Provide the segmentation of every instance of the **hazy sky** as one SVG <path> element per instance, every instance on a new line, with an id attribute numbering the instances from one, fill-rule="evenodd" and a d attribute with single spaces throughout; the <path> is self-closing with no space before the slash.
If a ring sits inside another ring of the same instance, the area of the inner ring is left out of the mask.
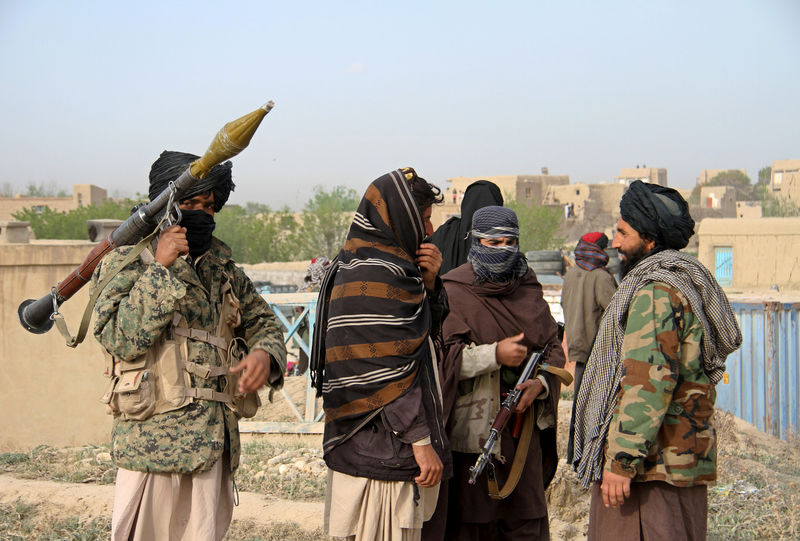
<path id="1" fill-rule="evenodd" d="M 609 182 L 623 168 L 641 164 L 667 168 L 670 185 L 689 189 L 702 169 L 743 168 L 755 181 L 758 169 L 776 160 L 800 157 L 800 0 L 651 1 L 389 2 L 149 2 L 0 0 L 0 180 L 22 188 L 31 182 L 71 189 L 73 183 L 94 183 L 120 196 L 146 191 L 149 166 L 164 148 L 201 154 L 221 125 L 273 99 L 276 104 L 246 150 L 233 160 L 237 188 L 230 201 L 301 207 L 316 185 L 345 184 L 361 192 L 371 180 L 392 169 L 409 165 L 444 189 L 446 177 L 538 173 L 543 165 L 553 174 L 568 174 L 572 182 Z"/>

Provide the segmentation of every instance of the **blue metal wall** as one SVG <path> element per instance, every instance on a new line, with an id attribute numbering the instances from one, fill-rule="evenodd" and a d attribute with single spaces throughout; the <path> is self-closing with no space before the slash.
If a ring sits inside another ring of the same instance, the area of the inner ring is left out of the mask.
<path id="1" fill-rule="evenodd" d="M 799 432 L 800 402 L 800 376 L 798 350 L 800 342 L 800 303 L 764 302 L 731 302 L 732 307 L 735 313 L 743 335 L 743 346 L 727 359 L 725 379 L 717 385 L 717 407 L 730 412 L 768 433 L 786 440 L 797 436 Z"/>

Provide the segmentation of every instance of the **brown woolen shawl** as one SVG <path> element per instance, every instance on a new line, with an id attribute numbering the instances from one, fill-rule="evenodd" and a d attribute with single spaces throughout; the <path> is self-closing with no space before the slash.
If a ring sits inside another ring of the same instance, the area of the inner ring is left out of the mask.
<path id="1" fill-rule="evenodd" d="M 546 363 L 562 368 L 566 362 L 558 336 L 557 325 L 543 296 L 542 286 L 531 269 L 522 278 L 505 283 L 486 282 L 479 285 L 473 282 L 475 275 L 471 263 L 466 263 L 444 275 L 442 279 L 448 296 L 450 311 L 443 325 L 444 346 L 445 352 L 441 370 L 445 421 L 450 431 L 451 415 L 455 401 L 461 367 L 463 345 L 474 343 L 478 345 L 494 343 L 508 337 L 524 333 L 523 343 L 528 349 L 528 355 L 550 343 L 551 347 Z M 556 456 L 555 441 L 555 429 L 547 429 L 541 439 L 544 463 L 544 486 L 548 484 L 554 473 L 557 462 L 547 463 L 551 458 Z M 545 373 L 550 389 L 549 399 L 556 414 L 561 382 L 552 375 Z"/>
<path id="2" fill-rule="evenodd" d="M 328 304 L 327 330 L 325 340 L 325 366 L 322 388 L 325 425 L 323 449 L 330 449 L 356 430 L 370 414 L 404 394 L 414 383 L 421 363 L 429 353 L 426 343 L 432 321 L 421 273 L 415 262 L 415 253 L 425 235 L 423 219 L 410 190 L 409 181 L 416 173 L 411 169 L 402 169 L 382 176 L 371 183 L 360 203 L 345 244 L 338 256 L 338 266 Z"/>

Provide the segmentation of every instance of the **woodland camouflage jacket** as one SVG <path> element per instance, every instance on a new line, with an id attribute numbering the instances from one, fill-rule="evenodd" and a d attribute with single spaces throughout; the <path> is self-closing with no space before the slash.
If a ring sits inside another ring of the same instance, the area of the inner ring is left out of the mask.
<path id="1" fill-rule="evenodd" d="M 286 364 L 286 353 L 282 333 L 273 313 L 241 269 L 232 261 L 230 248 L 214 237 L 210 249 L 193 267 L 184 259 L 178 258 L 169 269 L 156 262 L 148 264 L 138 257 L 114 277 L 96 301 L 94 335 L 106 350 L 122 361 L 131 361 L 145 353 L 167 327 L 176 311 L 186 318 L 189 327 L 215 333 L 217 325 L 224 271 L 230 278 L 234 293 L 241 303 L 242 321 L 235 331 L 245 338 L 250 350 L 263 349 L 273 357 L 268 384 L 274 389 L 281 388 Z M 237 418 L 229 408 L 219 402 L 198 400 L 181 409 L 155 415 L 143 421 L 114 419 L 112 431 L 112 455 L 117 466 L 135 471 L 185 473 L 208 471 L 229 448 L 231 470 L 235 470 L 239 464 L 240 444 Z M 208 366 L 220 366 L 221 362 L 213 346 L 204 342 L 189 340 L 189 361 Z M 93 286 L 111 268 L 115 268 L 133 247 L 118 248 L 104 258 L 93 275 Z M 221 378 L 203 379 L 192 375 L 192 386 L 216 388 Z"/>
<path id="2" fill-rule="evenodd" d="M 716 478 L 716 432 L 711 423 L 716 395 L 715 389 L 703 369 L 701 354 L 702 327 L 683 293 L 663 283 L 653 282 L 642 288 L 636 295 L 630 305 L 623 345 L 624 373 L 608 435 L 605 470 L 632 478 L 636 481 L 663 481 L 676 486 L 688 486 L 713 483 Z"/>

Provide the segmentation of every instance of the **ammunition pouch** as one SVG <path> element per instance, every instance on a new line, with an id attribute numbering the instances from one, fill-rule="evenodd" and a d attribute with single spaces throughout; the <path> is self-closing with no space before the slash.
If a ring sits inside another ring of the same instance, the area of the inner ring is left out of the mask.
<path id="1" fill-rule="evenodd" d="M 106 375 L 110 381 L 101 401 L 107 405 L 108 412 L 121 419 L 142 421 L 156 414 L 177 410 L 196 400 L 205 400 L 221 402 L 235 413 L 237 418 L 254 416 L 261 403 L 257 393 L 239 394 L 238 389 L 239 373 L 230 373 L 230 367 L 240 362 L 248 352 L 246 342 L 240 337 L 234 337 L 234 328 L 241 323 L 240 305 L 232 291 L 229 278 L 225 274 L 222 290 L 222 306 L 220 310 L 216 336 L 202 329 L 189 328 L 183 316 L 176 312 L 169 325 L 145 354 L 131 361 L 121 361 L 106 351 Z M 189 340 L 206 342 L 215 348 L 220 362 L 220 366 L 207 366 L 189 360 Z M 216 385 L 192 386 L 192 379 L 215 380 Z"/>

